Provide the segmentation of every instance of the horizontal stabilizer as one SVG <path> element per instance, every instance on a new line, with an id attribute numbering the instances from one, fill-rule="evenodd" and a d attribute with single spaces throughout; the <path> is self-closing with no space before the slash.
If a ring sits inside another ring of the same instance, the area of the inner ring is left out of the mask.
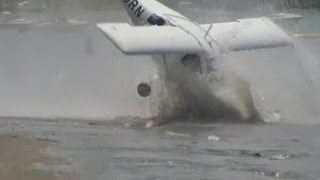
<path id="1" fill-rule="evenodd" d="M 125 23 L 101 23 L 96 26 L 125 54 L 153 54 L 176 53 L 197 53 L 201 51 L 201 47 L 197 40 L 192 36 L 179 28 L 170 26 L 131 26 Z"/>

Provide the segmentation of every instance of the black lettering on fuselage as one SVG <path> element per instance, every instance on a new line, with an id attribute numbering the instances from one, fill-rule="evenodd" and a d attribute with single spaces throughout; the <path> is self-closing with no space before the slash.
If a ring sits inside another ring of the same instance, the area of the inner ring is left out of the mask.
<path id="1" fill-rule="evenodd" d="M 138 18 L 143 14 L 144 10 L 143 8 L 142 10 L 142 6 L 140 6 L 135 10 L 134 14 L 135 12 L 135 14 Z"/>
<path id="2" fill-rule="evenodd" d="M 127 4 L 129 11 L 130 9 L 132 13 L 138 18 L 144 13 L 145 9 L 140 5 L 139 4 L 138 0 L 122 0 Z"/>
<path id="3" fill-rule="evenodd" d="M 132 13 L 133 12 L 136 6 L 139 4 L 137 0 L 133 0 L 128 4 L 128 8 L 131 8 Z"/>

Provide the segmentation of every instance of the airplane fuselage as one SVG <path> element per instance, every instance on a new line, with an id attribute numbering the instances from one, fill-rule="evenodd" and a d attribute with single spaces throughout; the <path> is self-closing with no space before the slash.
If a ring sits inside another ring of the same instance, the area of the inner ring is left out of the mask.
<path id="1" fill-rule="evenodd" d="M 211 61 L 230 51 L 239 51 L 266 48 L 287 46 L 291 44 L 286 33 L 269 19 L 264 17 L 238 20 L 234 22 L 199 24 L 193 21 L 155 0 L 121 0 L 131 19 L 134 26 L 127 23 L 101 23 L 97 24 L 98 28 L 125 54 L 132 55 L 142 54 L 147 55 L 160 55 L 166 65 L 166 55 L 175 55 L 180 56 L 181 63 L 186 66 L 194 64 L 198 67 L 199 61 L 202 67 L 194 69 L 199 69 L 201 73 L 206 73 L 212 69 L 212 65 Z M 138 87 L 138 91 L 142 97 L 147 97 L 150 92 L 150 86 L 142 82 Z"/>
<path id="2" fill-rule="evenodd" d="M 147 25 L 170 26 L 174 26 L 179 28 L 186 33 L 196 40 L 203 50 L 199 55 L 201 60 L 202 69 L 209 69 L 205 66 L 210 66 L 210 62 L 214 59 L 220 55 L 220 51 L 217 45 L 214 40 L 207 32 L 207 31 L 211 29 L 204 29 L 197 23 L 192 21 L 184 16 L 169 9 L 161 9 L 161 12 L 157 12 L 149 10 L 150 4 L 145 4 L 153 1 L 139 0 L 122 0 L 132 20 L 135 25 Z"/>
<path id="3" fill-rule="evenodd" d="M 126 5 L 128 10 L 135 16 L 137 17 L 135 18 L 140 18 L 141 14 L 142 16 L 145 11 L 145 8 L 140 4 L 138 0 L 123 0 L 123 1 Z"/>

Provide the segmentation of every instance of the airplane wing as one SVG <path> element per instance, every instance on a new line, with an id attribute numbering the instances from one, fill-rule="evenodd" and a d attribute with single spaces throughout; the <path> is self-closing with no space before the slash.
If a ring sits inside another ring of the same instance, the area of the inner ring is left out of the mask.
<path id="1" fill-rule="evenodd" d="M 210 29 L 211 24 L 206 24 L 202 25 L 201 24 L 202 28 L 209 30 L 208 34 L 213 37 L 219 46 L 223 51 L 231 51 L 250 50 L 255 49 L 276 47 L 287 46 L 291 44 L 289 38 L 285 32 L 284 32 L 268 18 L 253 18 L 251 19 L 245 19 L 239 20 L 235 22 L 222 23 L 212 24 L 212 28 Z"/>
<path id="2" fill-rule="evenodd" d="M 152 54 L 175 53 L 187 53 L 189 54 L 202 52 L 202 48 L 200 44 L 194 36 L 178 27 L 172 26 L 132 26 L 126 23 L 101 23 L 96 26 L 124 53 L 127 54 Z M 207 34 L 213 38 L 223 52 L 246 50 L 286 46 L 290 45 L 289 36 L 269 19 L 265 18 L 255 18 L 253 19 L 244 19 L 234 22 L 200 25 L 204 30 L 208 30 Z"/>
<path id="3" fill-rule="evenodd" d="M 192 36 L 179 28 L 170 26 L 131 26 L 125 23 L 101 23 L 96 26 L 125 54 L 154 54 L 173 53 L 197 53 L 201 51 L 201 47 L 197 40 Z"/>

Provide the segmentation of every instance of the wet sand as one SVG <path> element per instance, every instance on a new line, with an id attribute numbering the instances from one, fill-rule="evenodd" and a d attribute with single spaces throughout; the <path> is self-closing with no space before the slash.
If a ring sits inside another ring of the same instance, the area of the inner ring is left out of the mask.
<path id="1" fill-rule="evenodd" d="M 49 140 L 35 139 L 21 137 L 14 135 L 0 135 L 0 179 L 7 180 L 45 180 L 61 180 L 72 179 L 72 175 L 60 172 L 47 171 L 38 169 L 37 167 L 41 167 L 43 165 L 56 165 L 61 163 L 63 161 L 61 159 L 55 158 L 49 155 L 47 151 L 49 147 L 53 145 L 53 142 Z"/>

